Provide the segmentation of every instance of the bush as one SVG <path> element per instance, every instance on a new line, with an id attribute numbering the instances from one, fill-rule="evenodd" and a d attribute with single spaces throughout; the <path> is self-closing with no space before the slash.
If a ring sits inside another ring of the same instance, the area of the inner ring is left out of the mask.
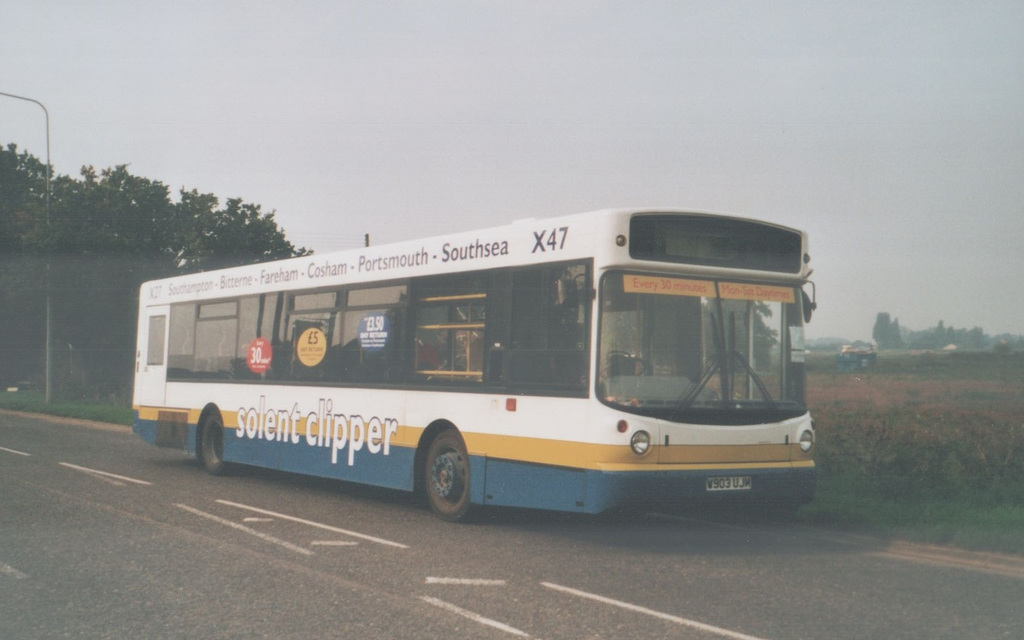
<path id="1" fill-rule="evenodd" d="M 901 406 L 853 410 L 837 407 L 818 410 L 815 420 L 818 432 L 818 463 L 823 477 L 858 477 L 881 497 L 897 500 L 923 498 L 957 498 L 982 492 L 1024 504 L 1024 428 L 1019 419 L 979 411 L 963 412 L 936 411 L 925 407 Z"/>

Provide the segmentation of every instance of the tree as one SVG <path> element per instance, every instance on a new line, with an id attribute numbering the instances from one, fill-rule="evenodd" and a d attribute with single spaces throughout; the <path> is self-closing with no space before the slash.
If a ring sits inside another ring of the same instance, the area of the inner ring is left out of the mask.
<path id="1" fill-rule="evenodd" d="M 35 231 L 37 224 L 45 219 L 46 166 L 27 152 L 18 153 L 16 144 L 9 144 L 6 149 L 0 148 L 0 256 L 7 257 L 20 253 L 24 239 Z"/>
<path id="2" fill-rule="evenodd" d="M 61 175 L 53 179 L 48 222 L 45 207 L 45 165 L 12 145 L 0 151 L 0 339 L 0 381 L 42 376 L 46 292 L 52 298 L 56 382 L 66 393 L 73 388 L 91 395 L 127 397 L 134 371 L 134 344 L 139 286 L 144 281 L 187 272 L 306 254 L 286 240 L 272 213 L 263 215 L 260 206 L 232 198 L 222 210 L 215 195 L 182 190 L 179 203 L 172 202 L 165 184 L 132 174 L 124 164 L 97 172 L 91 165 L 82 168 L 79 179 Z"/>
<path id="3" fill-rule="evenodd" d="M 981 327 L 973 327 L 972 329 L 966 332 L 965 338 L 962 344 L 965 348 L 973 350 L 982 350 L 986 348 L 986 338 L 984 332 Z"/>
<path id="4" fill-rule="evenodd" d="M 879 312 L 876 316 L 876 321 L 872 333 L 872 337 L 879 348 L 884 348 L 884 344 L 887 339 L 889 329 L 890 317 L 889 313 L 883 312 Z"/>
<path id="5" fill-rule="evenodd" d="M 19 153 L 16 145 L 10 143 L 6 148 L 0 147 L 0 387 L 31 379 L 41 379 L 44 366 L 45 321 L 39 320 L 45 317 L 45 289 L 39 287 L 40 275 L 45 273 L 45 260 L 26 251 L 26 245 L 41 231 L 46 219 L 46 166 L 27 152 Z"/>
<path id="6" fill-rule="evenodd" d="M 891 319 L 890 314 L 886 312 L 881 312 L 877 314 L 872 336 L 876 344 L 879 349 L 889 349 L 900 348 L 904 345 L 898 320 Z"/>
<path id="7" fill-rule="evenodd" d="M 76 375 L 75 386 L 105 396 L 122 393 L 129 388 L 134 368 L 134 346 L 124 347 L 135 333 L 139 285 L 145 280 L 174 274 L 174 242 L 181 232 L 167 187 L 159 182 L 131 174 L 125 164 L 98 173 L 89 165 L 81 170 L 81 181 L 63 175 L 54 181 L 50 222 L 40 240 L 40 249 L 47 255 L 53 314 L 52 330 L 56 353 L 62 355 L 60 371 L 67 376 Z M 64 367 L 65 356 L 76 358 Z"/>
<path id="8" fill-rule="evenodd" d="M 180 268 L 186 272 L 203 271 L 309 254 L 305 248 L 296 249 L 281 232 L 274 218 L 275 212 L 263 214 L 260 205 L 247 203 L 237 198 L 229 199 L 224 208 L 216 209 L 217 198 L 209 194 L 200 194 L 196 191 L 187 192 L 182 190 L 180 206 L 183 219 L 187 220 L 186 243 L 182 250 L 179 261 Z"/>

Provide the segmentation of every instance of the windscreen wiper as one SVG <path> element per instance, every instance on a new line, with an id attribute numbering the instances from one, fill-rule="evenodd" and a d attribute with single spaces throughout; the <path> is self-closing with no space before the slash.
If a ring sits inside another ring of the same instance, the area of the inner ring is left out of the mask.
<path id="1" fill-rule="evenodd" d="M 722 382 L 722 404 L 727 403 L 732 396 L 731 387 L 731 378 L 728 365 L 738 363 L 739 369 L 746 373 L 760 392 L 765 403 L 773 406 L 777 406 L 766 385 L 740 352 L 731 347 L 735 344 L 735 315 L 730 318 L 730 331 L 731 345 L 725 345 L 723 324 L 716 320 L 715 314 L 711 312 L 712 330 L 715 353 L 700 380 L 682 399 L 682 409 L 689 409 L 695 401 L 699 394 L 706 386 L 715 373 L 721 373 L 723 377 Z"/>
<path id="2" fill-rule="evenodd" d="M 763 397 L 765 402 L 774 406 L 775 403 L 770 394 L 766 386 L 750 365 L 739 352 L 733 351 L 732 355 L 735 360 L 748 375 L 754 383 Z"/>
<path id="3" fill-rule="evenodd" d="M 682 399 L 682 409 L 689 409 L 700 393 L 706 386 L 715 373 L 721 371 L 723 375 L 723 382 L 725 382 L 724 372 L 721 363 L 727 360 L 723 336 L 724 331 L 721 324 L 716 318 L 715 314 L 711 311 L 710 316 L 712 328 L 712 337 L 715 349 L 715 355 L 710 359 L 707 367 L 698 383 L 692 387 Z"/>
<path id="4" fill-rule="evenodd" d="M 744 358 L 742 354 L 735 349 L 736 337 L 736 318 L 734 312 L 730 316 L 730 330 L 731 344 L 729 345 L 730 361 L 734 360 L 738 363 L 741 370 L 746 372 L 750 380 L 752 380 L 757 387 L 766 403 L 774 406 L 774 402 L 766 386 L 751 366 L 749 360 Z M 749 331 L 753 332 L 753 327 L 750 327 Z"/>

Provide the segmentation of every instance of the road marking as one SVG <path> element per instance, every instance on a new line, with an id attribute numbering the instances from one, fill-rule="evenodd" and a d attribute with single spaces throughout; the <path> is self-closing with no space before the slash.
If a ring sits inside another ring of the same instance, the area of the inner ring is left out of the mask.
<path id="1" fill-rule="evenodd" d="M 125 483 L 102 475 L 89 473 L 91 474 L 86 474 L 96 479 L 107 483 L 114 486 L 118 486 L 122 487 L 127 485 Z"/>
<path id="2" fill-rule="evenodd" d="M 245 517 L 242 522 L 251 522 L 262 523 L 273 522 L 273 518 L 251 517 Z"/>
<path id="3" fill-rule="evenodd" d="M 10 576 L 15 579 L 25 579 L 29 577 L 28 575 L 10 566 L 0 562 L 0 575 L 6 575 Z"/>
<path id="4" fill-rule="evenodd" d="M 758 637 L 749 635 L 661 612 L 644 607 L 560 585 L 546 582 L 541 582 L 542 586 L 558 591 L 618 607 L 703 631 L 738 640 L 764 640 Z"/>
<path id="5" fill-rule="evenodd" d="M 482 586 L 503 586 L 507 584 L 507 580 L 497 579 L 482 579 L 460 578 L 432 577 L 426 577 L 426 584 L 449 585 Z"/>
<path id="6" fill-rule="evenodd" d="M 220 499 L 215 500 L 221 504 L 251 511 L 287 520 L 365 540 L 388 546 L 405 549 L 409 548 L 408 546 L 400 543 L 320 523 L 264 509 Z"/>
<path id="7" fill-rule="evenodd" d="M 530 638 L 530 635 L 520 630 L 495 620 L 487 618 L 438 599 L 426 596 L 421 596 L 420 599 L 430 604 L 461 616 L 478 623 L 492 627 L 519 637 Z"/>
<path id="8" fill-rule="evenodd" d="M 311 542 L 311 546 L 355 546 L 360 543 L 353 541 L 323 540 L 317 540 Z"/>
<path id="9" fill-rule="evenodd" d="M 4 447 L 0 447 L 0 451 L 2 451 L 22 456 L 31 457 L 32 454 Z"/>
<path id="10" fill-rule="evenodd" d="M 59 462 L 60 465 L 72 469 L 104 478 L 108 478 L 136 484 L 149 486 L 153 483 L 136 479 L 111 473 L 88 468 L 64 462 Z"/>
<path id="11" fill-rule="evenodd" d="M 276 544 L 292 551 L 306 555 L 313 555 L 312 551 L 250 528 L 240 524 L 194 508 L 183 504 L 177 503 L 175 506 L 189 512 L 244 532 L 254 536 L 262 540 Z"/>

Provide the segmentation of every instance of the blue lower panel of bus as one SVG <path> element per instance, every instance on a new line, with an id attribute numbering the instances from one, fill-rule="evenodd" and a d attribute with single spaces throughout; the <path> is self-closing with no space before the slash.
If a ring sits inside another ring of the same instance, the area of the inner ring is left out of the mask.
<path id="1" fill-rule="evenodd" d="M 565 511 L 585 511 L 588 473 L 584 470 L 539 465 L 493 459 L 487 459 L 484 483 L 485 489 L 484 504 L 503 506 L 514 506 Z"/>
<path id="2" fill-rule="evenodd" d="M 608 472 L 539 466 L 507 461 L 488 459 L 486 463 L 486 471 L 484 504 L 596 513 L 619 507 L 741 502 L 775 502 L 799 504 L 808 502 L 813 498 L 816 481 L 815 468 L 756 468 L 694 471 L 678 470 L 631 472 Z M 709 491 L 709 484 L 718 490 Z"/>
<path id="3" fill-rule="evenodd" d="M 342 480 L 394 489 L 412 490 L 415 449 L 403 447 L 389 447 L 386 456 L 382 448 L 372 453 L 365 444 L 361 450 L 352 453 L 351 459 L 347 447 L 336 452 L 331 446 L 309 446 L 303 436 L 298 443 L 270 441 L 237 437 L 234 430 L 226 430 L 224 444 L 225 460 L 309 475 Z"/>
<path id="4" fill-rule="evenodd" d="M 235 429 L 224 429 L 224 457 L 225 461 L 397 489 L 412 490 L 415 450 L 402 447 L 390 447 L 385 456 L 382 446 L 372 453 L 365 441 L 359 451 L 353 452 L 350 461 L 348 447 L 335 451 L 331 446 L 310 446 L 302 435 L 298 442 L 257 439 L 238 437 Z M 165 420 L 141 420 L 137 415 L 132 429 L 141 439 L 157 446 L 178 449 L 191 454 L 195 453 L 197 425 Z M 473 496 L 475 502 L 482 502 L 482 496 Z"/>

